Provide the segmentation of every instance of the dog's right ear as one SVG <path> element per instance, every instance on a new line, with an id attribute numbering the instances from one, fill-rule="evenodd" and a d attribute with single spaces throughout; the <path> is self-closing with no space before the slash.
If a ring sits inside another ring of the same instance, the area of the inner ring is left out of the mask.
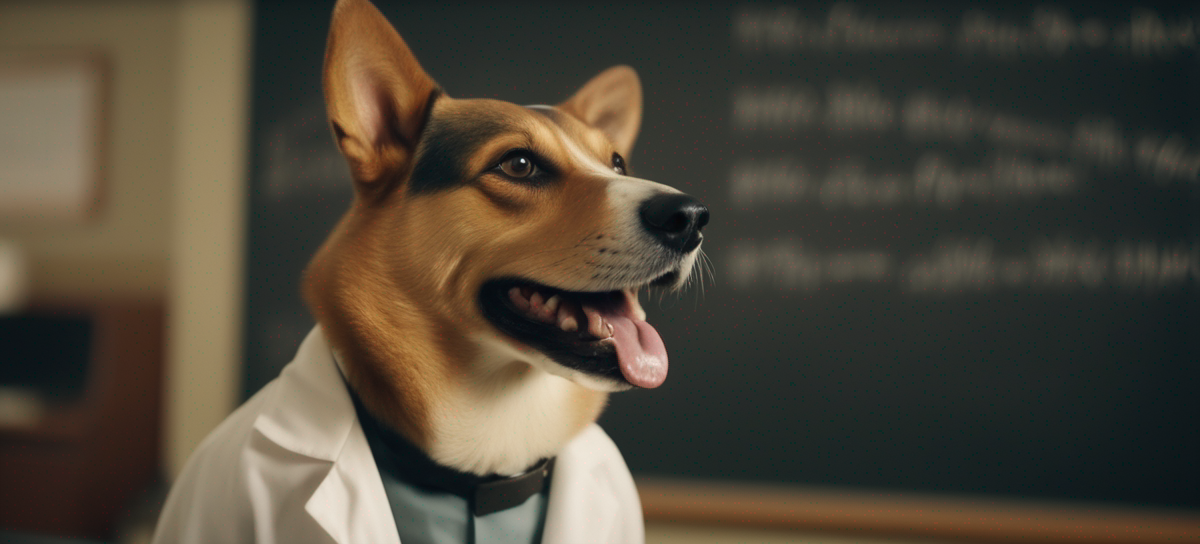
<path id="1" fill-rule="evenodd" d="M 323 83 L 328 118 L 338 147 L 349 163 L 357 188 L 378 186 L 380 181 L 404 175 L 410 167 L 420 133 L 423 128 L 436 85 L 421 67 L 401 37 L 381 13 L 368 0 L 339 0 L 333 12 L 324 60 Z"/>

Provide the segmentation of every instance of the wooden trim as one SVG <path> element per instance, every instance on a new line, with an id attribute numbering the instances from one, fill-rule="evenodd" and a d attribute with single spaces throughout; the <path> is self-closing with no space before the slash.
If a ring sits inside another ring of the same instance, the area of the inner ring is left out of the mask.
<path id="1" fill-rule="evenodd" d="M 984 542 L 1172 542 L 1200 542 L 1200 511 L 1155 509 L 1094 504 L 931 494 L 880 492 L 832 488 L 795 487 L 649 478 L 639 478 L 637 482 L 646 521 L 753 526 L 767 528 L 883 535 L 901 537 L 927 537 Z"/>
<path id="2" fill-rule="evenodd" d="M 169 480 L 178 475 L 193 450 L 240 402 L 242 368 L 243 290 L 248 184 L 247 164 L 251 49 L 253 44 L 253 3 L 248 0 L 212 0 L 179 3 L 178 25 L 173 187 L 168 296 L 168 337 L 165 426 L 165 466 Z"/>

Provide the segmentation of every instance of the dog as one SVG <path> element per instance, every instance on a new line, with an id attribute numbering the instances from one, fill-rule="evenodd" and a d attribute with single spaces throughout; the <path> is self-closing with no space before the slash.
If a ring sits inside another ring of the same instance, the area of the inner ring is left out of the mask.
<path id="1" fill-rule="evenodd" d="M 627 163 L 641 122 L 642 92 L 636 72 L 622 65 L 601 72 L 561 104 L 524 106 L 496 100 L 452 98 L 435 84 L 385 17 L 366 0 L 340 0 L 334 9 L 324 61 L 323 86 L 331 133 L 350 169 L 355 200 L 305 270 L 303 295 L 318 324 L 280 376 L 231 415 L 197 450 L 169 494 L 156 534 L 156 542 L 484 542 L 502 532 L 504 541 L 637 543 L 644 539 L 640 506 L 631 476 L 613 443 L 595 424 L 611 392 L 660 386 L 667 374 L 667 350 L 639 303 L 638 293 L 649 288 L 681 289 L 693 275 L 710 212 L 698 200 L 662 184 L 634 177 Z M 428 512 L 439 507 L 460 512 L 448 517 Z"/>

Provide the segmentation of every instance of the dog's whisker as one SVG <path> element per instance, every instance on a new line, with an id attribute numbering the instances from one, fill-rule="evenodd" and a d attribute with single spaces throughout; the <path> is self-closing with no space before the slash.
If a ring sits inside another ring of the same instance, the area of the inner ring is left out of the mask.
<path id="1" fill-rule="evenodd" d="M 707 274 L 710 283 L 715 285 L 716 281 L 714 271 L 714 266 L 711 260 L 705 252 L 701 249 L 698 260 L 700 264 L 701 279 L 703 280 L 703 274 Z"/>

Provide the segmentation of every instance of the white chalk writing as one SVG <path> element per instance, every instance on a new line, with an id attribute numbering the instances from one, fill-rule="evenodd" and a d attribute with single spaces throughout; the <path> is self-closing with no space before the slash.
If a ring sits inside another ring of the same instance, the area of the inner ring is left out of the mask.
<path id="1" fill-rule="evenodd" d="M 1063 9 L 1048 5 L 1034 7 L 1027 21 L 1008 20 L 983 10 L 970 10 L 956 24 L 928 17 L 882 18 L 860 10 L 851 3 L 835 3 L 824 17 L 809 18 L 792 6 L 770 8 L 747 6 L 739 9 L 733 18 L 732 31 L 734 44 L 746 52 L 782 53 L 797 51 L 868 51 L 935 50 L 950 47 L 964 55 L 983 55 L 999 60 L 1010 60 L 1030 56 L 1061 58 L 1073 53 L 1104 51 L 1135 60 L 1161 59 L 1200 48 L 1195 21 L 1186 17 L 1169 18 L 1146 8 L 1132 9 L 1127 20 L 1111 23 L 1096 17 L 1077 19 Z"/>
<path id="2" fill-rule="evenodd" d="M 1200 281 L 1200 245 L 1193 243 L 1164 243 L 1145 240 L 1125 241 L 1103 244 L 1096 240 L 1078 241 L 1067 235 L 1035 238 L 1024 253 L 999 253 L 990 238 L 948 238 L 936 242 L 928 253 L 918 253 L 905 258 L 898 257 L 895 251 L 879 248 L 827 251 L 806 248 L 802 239 L 788 238 L 766 241 L 739 241 L 727 248 L 724 268 L 731 286 L 739 290 L 817 290 L 832 285 L 852 283 L 897 283 L 903 292 L 914 294 L 951 294 L 1021 288 L 1056 290 L 1084 290 L 1107 289 L 1140 291 L 1176 287 Z"/>

